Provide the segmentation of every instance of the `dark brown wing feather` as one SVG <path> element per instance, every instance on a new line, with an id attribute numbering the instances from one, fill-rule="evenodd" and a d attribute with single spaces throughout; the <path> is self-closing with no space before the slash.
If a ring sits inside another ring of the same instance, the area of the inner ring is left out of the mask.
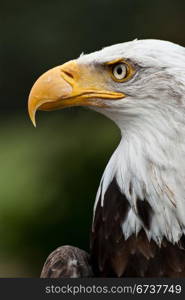
<path id="1" fill-rule="evenodd" d="M 72 278 L 77 277 L 75 278 L 84 277 L 93 277 L 92 269 L 90 263 L 89 254 L 86 252 L 76 247 L 70 246 L 63 246 L 58 248 L 49 255 L 43 267 L 40 278 Z"/>
<path id="2" fill-rule="evenodd" d="M 184 234 L 178 244 L 172 244 L 164 238 L 160 248 L 153 240 L 149 241 L 144 231 L 140 231 L 137 237 L 133 235 L 126 240 L 124 239 L 121 226 L 130 208 L 129 203 L 124 195 L 120 191 L 115 179 L 113 179 L 105 195 L 103 209 L 101 206 L 99 200 L 96 208 L 91 243 L 91 254 L 93 270 L 96 277 L 181 277 L 185 277 L 185 252 L 184 248 L 185 242 Z M 150 227 L 150 219 L 153 213 L 151 207 L 146 203 L 146 199 L 143 201 L 138 198 L 138 215 L 145 226 Z"/>

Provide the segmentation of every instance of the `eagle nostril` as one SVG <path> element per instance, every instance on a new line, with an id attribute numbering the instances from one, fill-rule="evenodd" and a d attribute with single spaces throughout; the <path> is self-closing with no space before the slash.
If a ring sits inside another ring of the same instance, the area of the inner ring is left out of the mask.
<path id="1" fill-rule="evenodd" d="M 64 70 L 61 71 L 64 73 L 69 77 L 73 79 L 74 79 L 74 78 L 73 74 L 68 71 Z"/>

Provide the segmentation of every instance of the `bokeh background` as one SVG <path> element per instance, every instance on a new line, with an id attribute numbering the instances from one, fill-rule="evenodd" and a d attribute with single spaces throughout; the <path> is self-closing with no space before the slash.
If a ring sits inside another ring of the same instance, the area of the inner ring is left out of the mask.
<path id="1" fill-rule="evenodd" d="M 185 1 L 157 0 L 153 1 L 145 0 L 82 0 L 78 1 L 46 0 L 35 0 L 29 1 L 17 0 L 9 2 L 1 0 L 0 7 L 0 277 L 38 277 L 45 259 L 50 252 L 60 245 L 70 244 L 88 250 L 89 246 L 89 235 L 92 217 L 93 203 L 102 173 L 111 154 L 119 141 L 119 131 L 113 123 L 97 113 L 79 108 L 71 108 L 67 110 L 48 113 L 40 111 L 37 117 L 38 123 L 37 130 L 32 126 L 27 113 L 27 100 L 30 88 L 37 77 L 49 68 L 79 56 L 83 52 L 88 53 L 109 45 L 137 38 L 158 38 L 172 41 L 185 46 Z"/>

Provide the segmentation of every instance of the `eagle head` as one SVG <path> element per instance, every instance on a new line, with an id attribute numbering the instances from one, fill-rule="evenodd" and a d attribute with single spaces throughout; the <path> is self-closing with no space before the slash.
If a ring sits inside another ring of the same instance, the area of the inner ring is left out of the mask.
<path id="1" fill-rule="evenodd" d="M 184 96 L 185 90 L 184 86 L 185 48 L 167 41 L 155 40 L 136 40 L 107 47 L 99 51 L 86 55 L 82 54 L 78 59 L 72 60 L 60 66 L 53 68 L 42 75 L 35 83 L 30 93 L 28 104 L 30 117 L 35 125 L 35 115 L 37 110 L 50 110 L 59 109 L 72 106 L 87 106 L 107 115 L 117 123 L 122 128 L 127 122 L 136 121 L 147 116 L 151 110 L 156 114 L 158 110 L 163 110 L 163 107 L 175 106 L 179 104 Z"/>

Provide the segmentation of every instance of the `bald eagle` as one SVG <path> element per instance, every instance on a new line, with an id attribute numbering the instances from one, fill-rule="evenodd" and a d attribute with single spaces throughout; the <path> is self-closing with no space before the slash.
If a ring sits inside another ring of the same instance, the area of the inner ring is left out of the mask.
<path id="1" fill-rule="evenodd" d="M 73 106 L 87 106 L 105 115 L 116 123 L 121 133 L 121 140 L 107 165 L 102 177 L 95 201 L 92 229 L 91 248 L 91 258 L 95 277 L 185 277 L 185 48 L 164 40 L 147 40 L 136 40 L 107 47 L 91 54 L 83 55 L 62 65 L 49 70 L 38 79 L 30 92 L 28 104 L 30 118 L 35 126 L 35 115 L 37 110 L 44 110 L 48 111 Z"/>

